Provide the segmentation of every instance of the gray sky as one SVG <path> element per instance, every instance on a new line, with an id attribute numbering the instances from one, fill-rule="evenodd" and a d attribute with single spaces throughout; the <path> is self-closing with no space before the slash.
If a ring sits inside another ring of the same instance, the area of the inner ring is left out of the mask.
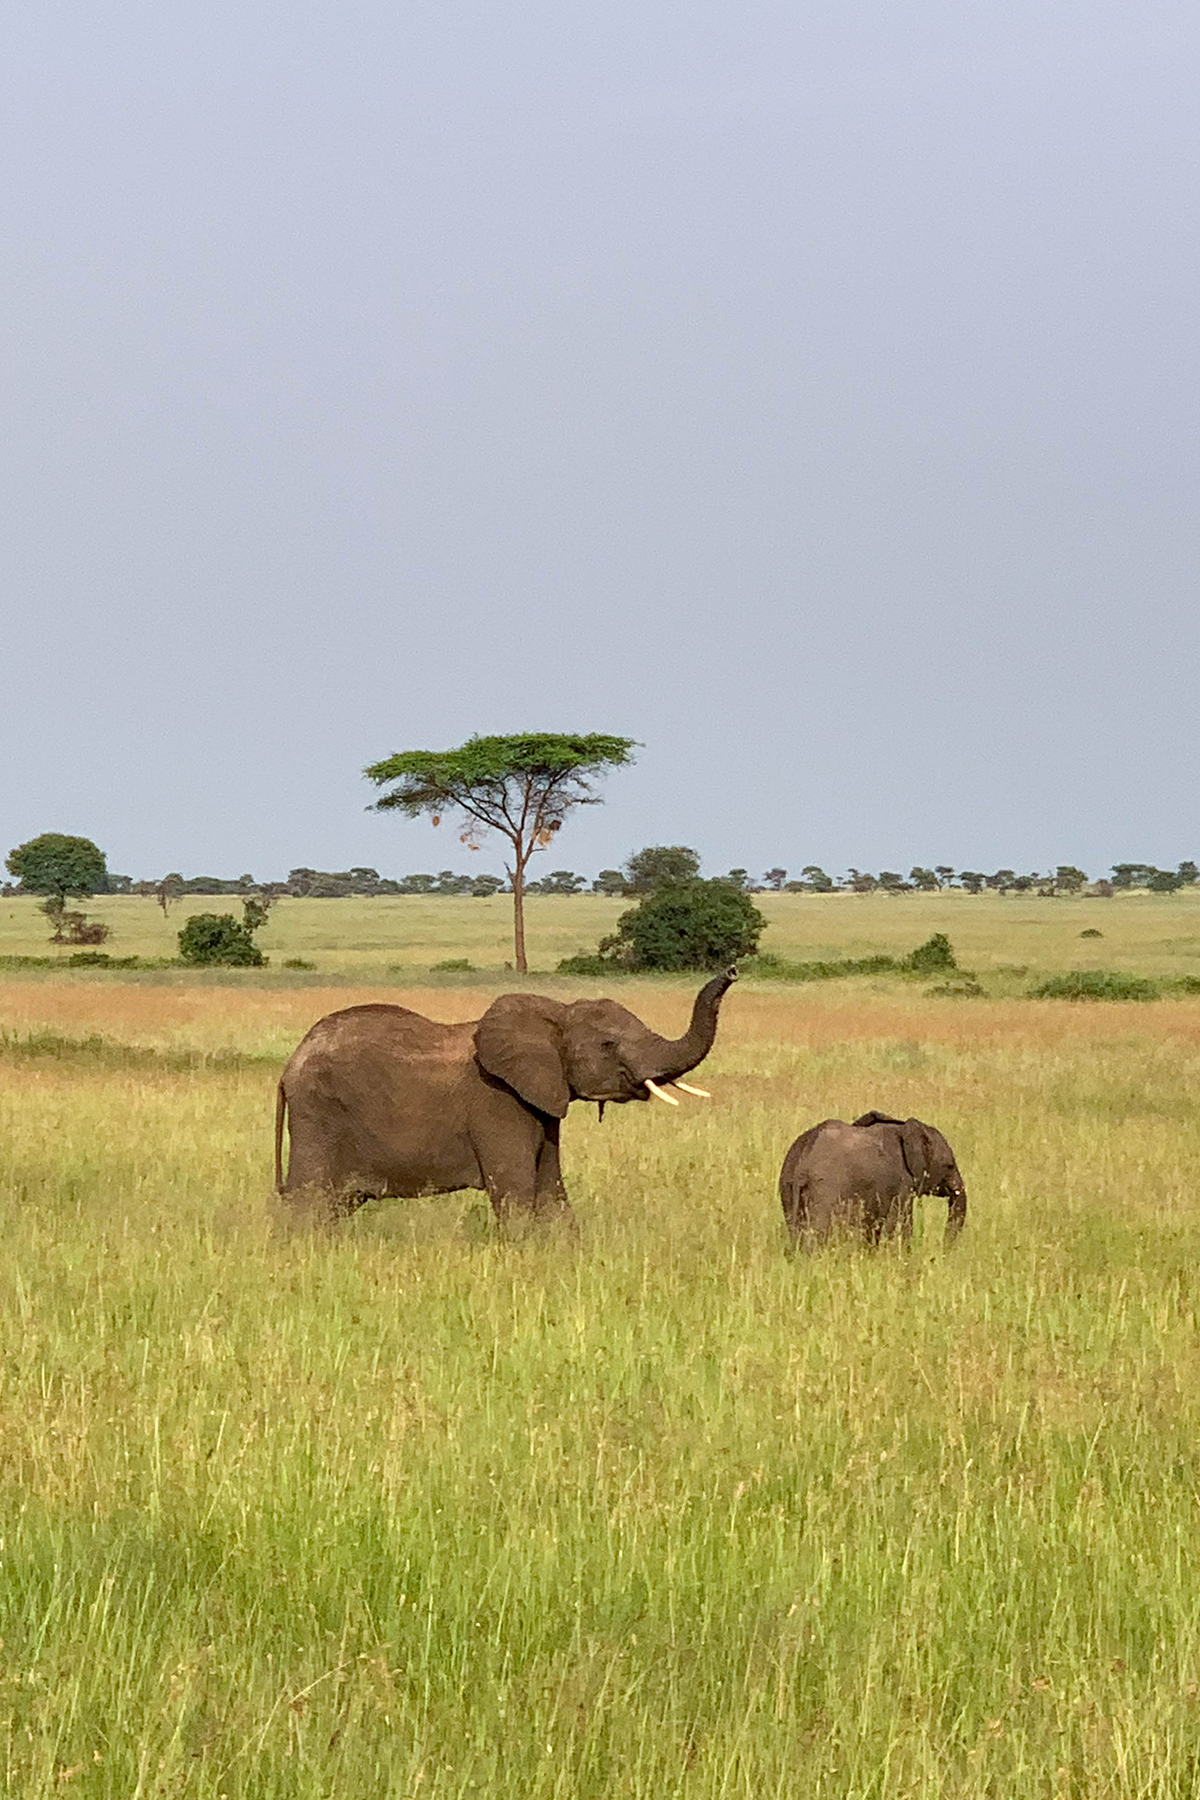
<path id="1" fill-rule="evenodd" d="M 3 704 L 0 850 L 46 828 L 92 835 L 119 870 L 281 874 L 292 864 L 488 868 L 446 833 L 368 812 L 361 766 L 398 748 L 449 746 L 477 730 L 615 730 L 645 743 L 637 765 L 564 830 L 553 860 L 590 872 L 648 841 L 693 843 L 708 866 L 1032 866 L 1200 856 L 1196 774 L 1200 32 L 1195 0 L 817 0 L 813 3 L 397 4 L 70 4 L 6 5 L 0 61 Z"/>

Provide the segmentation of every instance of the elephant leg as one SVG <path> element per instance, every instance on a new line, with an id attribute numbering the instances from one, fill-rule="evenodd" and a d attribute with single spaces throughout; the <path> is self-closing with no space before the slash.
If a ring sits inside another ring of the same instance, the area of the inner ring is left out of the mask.
<path id="1" fill-rule="evenodd" d="M 502 1141 L 489 1143 L 480 1159 L 485 1185 L 497 1222 L 503 1226 L 522 1216 L 529 1218 L 536 1213 L 538 1202 L 538 1169 L 543 1132 L 530 1130 L 507 1135 Z"/>
<path id="2" fill-rule="evenodd" d="M 535 1211 L 539 1217 L 547 1220 L 560 1219 L 574 1226 L 576 1222 L 575 1215 L 570 1205 L 562 1178 L 559 1151 L 559 1123 L 556 1119 L 548 1130 L 538 1155 L 535 1194 Z"/>

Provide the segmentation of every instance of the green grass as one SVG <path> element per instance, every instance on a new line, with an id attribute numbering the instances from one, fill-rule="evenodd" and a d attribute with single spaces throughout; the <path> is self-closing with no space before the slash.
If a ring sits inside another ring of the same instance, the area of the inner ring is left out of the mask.
<path id="1" fill-rule="evenodd" d="M 936 931 L 948 934 L 960 964 L 992 987 L 1003 987 L 1005 965 L 1016 965 L 1034 975 L 1107 968 L 1152 977 L 1200 973 L 1200 891 L 1172 895 L 1131 894 L 1105 900 L 983 895 L 755 896 L 769 923 L 760 948 L 788 963 L 814 964 L 905 956 Z M 320 979 L 412 979 L 440 962 L 468 960 L 473 968 L 501 981 L 513 959 L 510 898 L 501 894 L 488 900 L 404 897 L 363 900 L 283 900 L 258 938 L 272 969 L 248 976 L 257 983 L 303 979 L 301 972 L 280 972 L 289 958 L 312 963 Z M 100 898 L 88 909 L 114 930 L 105 950 L 113 957 L 138 956 L 151 964 L 176 958 L 178 932 L 189 917 L 200 911 L 241 911 L 238 900 L 199 896 L 179 902 L 166 918 L 152 900 L 132 897 Z M 527 904 L 530 964 L 538 971 L 551 972 L 565 956 L 594 949 L 630 902 L 587 895 L 568 898 L 531 896 Z M 46 924 L 31 898 L 0 899 L 0 971 L 16 956 L 63 963 L 72 952 L 48 945 Z M 1102 939 L 1080 938 L 1099 921 Z M 166 969 L 146 979 L 174 980 L 177 974 Z M 112 979 L 100 969 L 93 979 Z"/>
<path id="2" fill-rule="evenodd" d="M 548 1800 L 752 1800 L 1191 1798 L 1200 1766 L 1197 1449 L 1200 1438 L 1199 1001 L 1072 1007 L 1049 1001 L 930 1000 L 911 981 L 733 989 L 703 1080 L 710 1105 L 572 1110 L 563 1145 L 582 1238 L 498 1244 L 477 1195 L 370 1206 L 337 1231 L 290 1230 L 268 1197 L 273 1073 L 317 1012 L 374 991 L 86 975 L 14 977 L 0 989 L 0 1207 L 0 1744 L 6 1793 L 244 1800 L 392 1795 Z M 941 1205 L 925 1201 L 915 1254 L 785 1256 L 774 1183 L 784 1148 L 807 1123 L 876 1106 L 936 1121 L 957 1149 L 972 1199 L 965 1237 L 950 1258 L 939 1253 Z M 680 1029 L 691 984 L 623 982 L 619 996 L 662 1029 Z M 460 981 L 397 995 L 441 1017 L 473 1017 L 495 991 Z M 1000 940 L 961 952 L 984 968 L 1028 953 Z M 908 913 L 900 951 L 936 928 Z"/>

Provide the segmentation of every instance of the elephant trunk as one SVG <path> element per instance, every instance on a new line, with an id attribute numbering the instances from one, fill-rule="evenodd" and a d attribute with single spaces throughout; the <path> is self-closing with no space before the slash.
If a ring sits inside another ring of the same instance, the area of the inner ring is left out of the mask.
<path id="1" fill-rule="evenodd" d="M 737 977 L 737 970 L 731 966 L 725 972 L 709 981 L 696 996 L 689 1028 L 682 1037 L 675 1040 L 659 1039 L 653 1056 L 654 1066 L 643 1071 L 653 1080 L 672 1081 L 695 1067 L 707 1056 L 714 1042 L 721 999 Z"/>
<path id="2" fill-rule="evenodd" d="M 945 1236 L 945 1243 L 948 1248 L 956 1239 L 961 1231 L 965 1221 L 967 1206 L 967 1196 L 964 1184 L 960 1180 L 951 1185 L 948 1196 L 948 1212 Z"/>

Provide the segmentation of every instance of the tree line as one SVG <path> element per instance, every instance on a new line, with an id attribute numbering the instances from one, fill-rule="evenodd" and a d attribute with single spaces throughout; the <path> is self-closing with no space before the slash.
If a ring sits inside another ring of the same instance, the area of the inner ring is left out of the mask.
<path id="1" fill-rule="evenodd" d="M 562 868 L 535 882 L 527 875 L 531 858 L 548 849 L 575 808 L 601 803 L 601 779 L 634 761 L 635 740 L 599 734 L 529 733 L 511 736 L 476 736 L 450 751 L 400 751 L 364 769 L 364 777 L 383 790 L 373 809 L 426 818 L 436 827 L 446 818 L 457 824 L 460 844 L 477 852 L 484 837 L 498 836 L 508 843 L 505 877 L 413 874 L 394 881 L 365 866 L 339 872 L 294 868 L 285 883 L 257 883 L 248 873 L 233 880 L 173 873 L 150 882 L 109 874 L 104 856 L 90 840 L 50 832 L 11 851 L 6 864 L 20 891 L 41 894 L 57 942 L 97 943 L 108 929 L 67 908 L 67 899 L 124 892 L 150 894 L 165 911 L 186 894 L 256 895 L 268 904 L 276 898 L 393 894 L 465 894 L 485 898 L 505 888 L 512 898 L 515 969 L 527 971 L 524 904 L 527 894 L 573 895 L 589 887 L 586 877 Z M 853 868 L 837 881 L 817 865 L 806 865 L 795 880 L 782 865 L 770 868 L 758 882 L 742 867 L 704 884 L 697 851 L 685 846 L 651 846 L 632 855 L 621 869 L 603 869 L 589 885 L 594 893 L 637 897 L 680 887 L 720 889 L 709 899 L 719 910 L 733 893 L 924 892 L 956 887 L 968 891 L 1110 894 L 1138 887 L 1168 893 L 1197 882 L 1197 864 L 1182 861 L 1174 871 L 1126 862 L 1089 887 L 1088 873 L 1070 864 L 1041 872 L 955 870 L 947 864 L 874 874 Z"/>
<path id="2" fill-rule="evenodd" d="M 468 874 L 448 869 L 387 878 L 368 865 L 335 872 L 304 866 L 291 869 L 284 881 L 260 881 L 250 872 L 232 878 L 171 872 L 160 878 L 136 878 L 108 870 L 102 853 L 88 840 L 67 840 L 46 833 L 44 838 L 87 845 L 83 856 L 53 888 L 53 912 L 64 910 L 67 890 L 89 897 L 94 894 L 144 896 L 166 905 L 187 896 L 334 898 L 408 895 L 487 898 L 512 891 L 510 879 L 493 874 Z M 1187 859 L 1170 871 L 1145 863 L 1123 862 L 1112 866 L 1110 875 L 1093 881 L 1086 871 L 1070 864 L 1022 873 L 1007 867 L 988 873 L 943 865 L 911 867 L 907 876 L 887 869 L 875 874 L 854 868 L 835 878 L 816 865 L 807 865 L 791 880 L 787 869 L 776 864 L 755 880 L 745 868 L 735 868 L 719 879 L 747 893 L 902 893 L 959 890 L 970 893 L 1107 894 L 1138 889 L 1167 894 L 1198 883 L 1200 866 Z M 613 897 L 638 897 L 666 885 L 700 878 L 701 855 L 688 846 L 650 846 L 632 854 L 620 868 L 602 869 L 594 879 L 564 868 L 523 884 L 526 895 L 572 896 L 587 892 Z M 47 888 L 21 879 L 3 884 L 3 894 L 45 893 Z M 12 851 L 8 866 L 16 874 L 13 858 L 28 846 Z M 34 870 L 35 882 L 46 873 L 41 866 Z M 76 878 L 86 864 L 82 887 Z"/>

